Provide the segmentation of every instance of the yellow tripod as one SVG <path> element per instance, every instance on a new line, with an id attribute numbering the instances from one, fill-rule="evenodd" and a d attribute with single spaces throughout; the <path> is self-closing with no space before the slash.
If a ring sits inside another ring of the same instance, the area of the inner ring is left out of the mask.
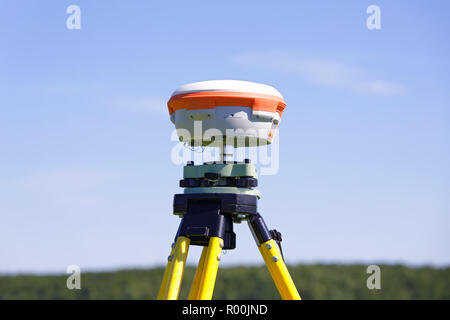
<path id="1" fill-rule="evenodd" d="M 212 299 L 214 287 L 222 249 L 225 247 L 224 239 L 230 243 L 230 232 L 225 230 L 222 233 L 222 237 L 216 236 L 208 237 L 205 233 L 199 234 L 202 230 L 197 230 L 197 234 L 183 232 L 183 229 L 201 229 L 201 227 L 188 227 L 184 226 L 182 221 L 175 241 L 172 245 L 172 248 L 161 286 L 158 295 L 158 300 L 173 300 L 178 299 L 185 265 L 188 253 L 189 247 L 193 239 L 197 243 L 204 243 L 207 237 L 208 244 L 204 246 L 188 297 L 189 300 L 205 300 Z M 274 239 L 274 232 L 269 231 L 260 215 L 257 213 L 246 217 L 261 254 L 279 292 L 283 300 L 297 300 L 301 299 L 299 294 L 283 260 L 279 249 Z M 190 217 L 186 215 L 183 220 Z M 198 222 L 198 218 L 193 220 Z M 231 242 L 235 241 L 231 238 Z"/>

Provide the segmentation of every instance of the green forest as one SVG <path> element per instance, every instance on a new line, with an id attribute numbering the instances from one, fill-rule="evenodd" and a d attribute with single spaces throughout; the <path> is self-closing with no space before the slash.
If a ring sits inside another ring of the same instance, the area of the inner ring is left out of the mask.
<path id="1" fill-rule="evenodd" d="M 304 265 L 288 266 L 293 279 L 303 299 L 450 299 L 450 268 L 435 268 L 427 267 L 413 268 L 400 265 L 380 265 L 381 271 L 381 289 L 368 289 L 366 283 L 369 276 L 366 271 L 367 265 L 330 265 L 318 264 L 316 265 Z M 66 285 L 67 275 L 0 275 L 0 299 L 155 299 L 157 294 L 164 270 L 163 268 L 124 270 L 110 272 L 86 272 L 81 274 L 81 290 L 69 290 Z M 213 299 L 281 299 L 265 266 L 237 267 L 219 268 Z M 180 299 L 186 299 L 195 270 L 193 267 L 186 267 L 183 284 L 180 295 Z"/>

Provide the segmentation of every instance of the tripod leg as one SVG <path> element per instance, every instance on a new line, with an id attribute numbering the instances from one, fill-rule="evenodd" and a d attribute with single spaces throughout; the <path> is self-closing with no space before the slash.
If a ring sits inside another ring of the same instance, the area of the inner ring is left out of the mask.
<path id="1" fill-rule="evenodd" d="M 197 300 L 198 298 L 198 293 L 201 280 L 204 269 L 204 263 L 205 261 L 208 248 L 206 245 L 205 247 L 203 247 L 201 255 L 195 275 L 192 284 L 191 288 L 189 293 L 188 300 Z"/>
<path id="2" fill-rule="evenodd" d="M 177 239 L 170 269 L 167 280 L 167 282 L 164 293 L 161 299 L 168 300 L 176 300 L 178 297 L 180 289 L 189 247 L 190 241 L 188 237 L 179 236 Z"/>
<path id="3" fill-rule="evenodd" d="M 213 292 L 218 269 L 219 264 L 220 256 L 223 246 L 223 240 L 218 237 L 211 237 L 209 241 L 208 249 L 207 249 L 202 273 L 198 290 L 197 299 L 202 300 L 208 300 L 212 299 Z"/>
<path id="4" fill-rule="evenodd" d="M 276 244 L 262 217 L 258 214 L 249 218 L 248 223 L 258 247 L 278 290 L 283 300 L 300 300 L 301 298 L 289 273 Z"/>
<path id="5" fill-rule="evenodd" d="M 171 252 L 168 258 L 168 262 L 165 270 L 163 278 L 158 294 L 157 298 L 158 300 L 162 300 L 165 293 L 166 285 L 167 287 L 168 278 L 171 268 L 175 250 L 175 243 L 173 243 L 171 247 Z"/>
<path id="6" fill-rule="evenodd" d="M 272 239 L 268 241 L 263 243 L 258 247 L 268 268 L 270 273 L 281 296 L 283 300 L 301 300 L 300 296 L 290 275 L 274 240 Z"/>

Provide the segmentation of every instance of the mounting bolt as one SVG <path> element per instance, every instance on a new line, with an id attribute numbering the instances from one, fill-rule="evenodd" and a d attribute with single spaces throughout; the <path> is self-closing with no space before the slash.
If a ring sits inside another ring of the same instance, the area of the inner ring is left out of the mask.
<path id="1" fill-rule="evenodd" d="M 275 263 L 276 262 L 278 261 L 278 257 L 277 256 L 273 256 L 272 259 Z"/>
<path id="2" fill-rule="evenodd" d="M 217 260 L 220 261 L 221 260 L 221 256 L 220 253 L 217 257 Z"/>
<path id="3" fill-rule="evenodd" d="M 172 260 L 172 256 L 170 254 L 168 257 L 168 261 L 171 261 Z"/>
<path id="4" fill-rule="evenodd" d="M 175 243 L 174 241 L 171 245 L 172 249 L 173 248 L 175 247 Z"/>
<path id="5" fill-rule="evenodd" d="M 220 248 L 223 249 L 224 245 L 223 239 L 220 243 Z"/>
<path id="6" fill-rule="evenodd" d="M 249 162 L 250 164 L 250 159 L 244 159 L 244 162 L 248 164 Z"/>
<path id="7" fill-rule="evenodd" d="M 266 246 L 266 248 L 270 250 L 271 248 L 272 250 L 272 245 L 269 243 L 267 243 Z"/>

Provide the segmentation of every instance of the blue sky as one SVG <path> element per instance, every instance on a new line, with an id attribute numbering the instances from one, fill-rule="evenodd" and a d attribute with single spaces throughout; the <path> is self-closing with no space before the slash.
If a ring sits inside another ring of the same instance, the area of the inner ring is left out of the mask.
<path id="1" fill-rule="evenodd" d="M 211 79 L 233 79 L 259 82 L 275 86 L 288 102 L 280 127 L 280 171 L 275 175 L 259 177 L 260 211 L 269 226 L 284 233 L 283 249 L 288 263 L 339 262 L 428 264 L 440 266 L 450 264 L 450 169 L 450 121 L 449 4 L 445 1 L 270 1 L 173 1 L 1 1 L 0 11 L 0 272 L 63 272 L 73 263 L 84 269 L 107 269 L 164 265 L 179 219 L 171 214 L 172 195 L 182 191 L 178 186 L 183 166 L 171 163 L 170 154 L 175 144 L 170 138 L 173 129 L 165 103 L 180 84 Z M 236 226 L 238 248 L 225 254 L 222 265 L 263 263 L 246 224 Z M 73 3 L 81 7 L 81 30 L 66 29 L 67 7 Z M 381 8 L 381 30 L 366 29 L 367 7 L 373 3 Z M 195 263 L 201 249 L 192 247 L 189 262 Z"/>

